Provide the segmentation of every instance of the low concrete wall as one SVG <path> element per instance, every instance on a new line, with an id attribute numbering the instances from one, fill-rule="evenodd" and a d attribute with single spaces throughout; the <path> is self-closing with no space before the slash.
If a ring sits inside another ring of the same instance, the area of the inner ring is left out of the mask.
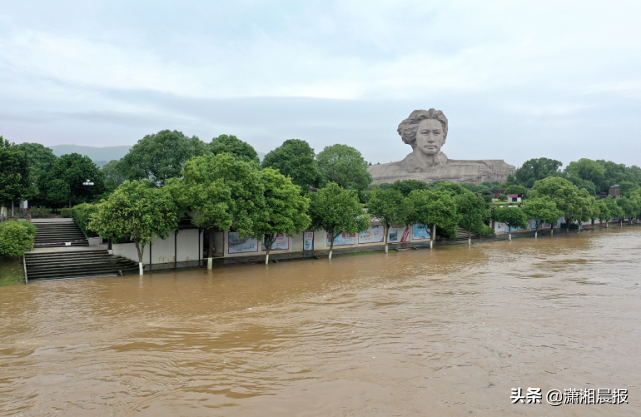
<path id="1" fill-rule="evenodd" d="M 203 234 L 199 234 L 198 229 L 186 229 L 180 230 L 176 233 L 170 233 L 167 239 L 163 240 L 159 238 L 154 239 L 153 245 L 146 245 L 144 249 L 143 260 L 143 264 L 159 264 L 179 262 L 197 261 L 199 258 L 199 249 L 202 254 L 203 242 Z M 112 244 L 114 255 L 121 256 L 132 260 L 138 263 L 138 255 L 134 243 Z"/>

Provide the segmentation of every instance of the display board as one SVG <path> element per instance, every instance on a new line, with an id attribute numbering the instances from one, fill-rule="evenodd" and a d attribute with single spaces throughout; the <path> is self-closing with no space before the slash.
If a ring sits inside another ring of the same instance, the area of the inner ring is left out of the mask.
<path id="1" fill-rule="evenodd" d="M 401 243 L 410 241 L 410 226 L 403 227 L 399 227 L 395 225 L 389 228 L 388 235 L 388 243 Z"/>
<path id="2" fill-rule="evenodd" d="M 303 235 L 304 242 L 303 245 L 303 250 L 305 251 L 309 251 L 314 250 L 314 232 L 304 232 Z"/>
<path id="3" fill-rule="evenodd" d="M 427 230 L 423 228 L 425 226 L 416 224 L 412 226 L 412 240 L 425 240 L 430 239 L 430 234 Z"/>
<path id="4" fill-rule="evenodd" d="M 286 250 L 290 249 L 289 248 L 289 236 L 285 234 L 278 234 L 278 235 L 271 248 L 271 251 Z M 262 250 L 266 252 L 266 248 L 264 242 L 265 239 L 263 237 L 262 246 Z"/>
<path id="5" fill-rule="evenodd" d="M 258 252 L 258 243 L 257 239 L 251 237 L 247 237 L 241 238 L 237 232 L 229 232 L 228 237 L 228 253 L 231 254 L 239 253 Z"/>
<path id="6" fill-rule="evenodd" d="M 349 234 L 347 233 L 340 233 L 334 240 L 334 246 L 356 245 L 357 237 L 356 233 Z M 330 235 L 328 232 L 326 237 L 327 243 L 327 247 L 330 247 L 331 242 L 330 241 Z"/>
<path id="7" fill-rule="evenodd" d="M 359 233 L 359 237 L 358 242 L 360 244 L 375 243 L 379 243 L 384 242 L 384 226 L 379 225 L 377 226 L 371 226 L 366 230 Z"/>

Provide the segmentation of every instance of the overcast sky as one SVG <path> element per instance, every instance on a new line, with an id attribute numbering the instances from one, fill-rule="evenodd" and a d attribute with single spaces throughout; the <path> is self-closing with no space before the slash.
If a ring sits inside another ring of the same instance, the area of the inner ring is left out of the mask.
<path id="1" fill-rule="evenodd" d="M 442 109 L 451 123 L 444 151 L 451 159 L 502 159 L 518 167 L 527 159 L 545 156 L 567 162 L 584 157 L 641 166 L 640 115 L 641 81 L 641 2 L 635 1 L 379 1 L 108 1 L 0 1 L 0 135 L 14 142 L 38 142 L 49 146 L 63 144 L 98 146 L 132 145 L 144 135 L 173 128 L 208 141 L 221 133 L 233 134 L 253 145 L 258 151 L 267 152 L 290 138 L 305 139 L 319 152 L 327 145 L 341 143 L 357 147 L 371 163 L 397 161 L 412 150 L 397 135 L 397 125 L 415 109 Z"/>

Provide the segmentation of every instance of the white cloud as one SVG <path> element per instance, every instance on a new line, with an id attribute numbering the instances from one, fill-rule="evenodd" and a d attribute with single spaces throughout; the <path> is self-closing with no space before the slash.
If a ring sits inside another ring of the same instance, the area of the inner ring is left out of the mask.
<path id="1" fill-rule="evenodd" d="M 452 122 L 452 140 L 447 146 L 460 158 L 495 157 L 519 164 L 532 153 L 532 144 L 554 144 L 541 152 L 568 162 L 571 150 L 586 148 L 599 141 L 602 131 L 588 128 L 593 110 L 607 113 L 618 142 L 640 151 L 629 113 L 638 113 L 641 82 L 639 75 L 641 26 L 635 21 L 641 7 L 635 2 L 621 2 L 605 5 L 601 2 L 443 2 L 405 1 L 267 2 L 262 1 L 189 3 L 180 6 L 135 2 L 55 4 L 44 2 L 30 8 L 20 1 L 7 5 L 0 21 L 0 118 L 4 135 L 17 141 L 38 139 L 53 144 L 90 137 L 100 145 L 106 140 L 128 145 L 150 131 L 179 126 L 209 139 L 218 129 L 243 133 L 264 152 L 298 131 L 317 143 L 343 141 L 362 149 L 368 159 L 401 158 L 407 151 L 394 136 L 397 123 L 416 107 L 442 107 Z M 239 117 L 218 106 L 224 101 L 239 112 L 265 112 L 270 118 Z M 530 125 L 544 118 L 564 129 L 533 131 Z M 637 163 L 628 151 L 625 156 L 613 151 L 608 158 L 627 163 Z M 297 125 L 291 123 L 292 114 L 303 109 L 310 114 Z M 283 97 L 306 97 L 320 100 L 278 101 Z M 375 103 L 377 117 L 368 119 L 369 103 Z M 39 127 L 27 126 L 25 120 L 40 120 Z M 501 129 L 487 129 L 498 118 Z M 479 147 L 479 139 L 493 149 Z M 201 113 L 199 104 L 211 110 Z M 247 108 L 235 106 L 239 99 Z"/>

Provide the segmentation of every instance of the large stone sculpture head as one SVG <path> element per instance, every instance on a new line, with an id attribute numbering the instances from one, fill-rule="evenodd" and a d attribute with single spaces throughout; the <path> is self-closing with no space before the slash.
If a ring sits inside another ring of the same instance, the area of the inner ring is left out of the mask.
<path id="1" fill-rule="evenodd" d="M 411 113 L 409 117 L 401 122 L 398 127 L 398 132 L 401 136 L 404 142 L 412 146 L 415 154 L 417 150 L 424 155 L 434 155 L 439 154 L 441 148 L 445 142 L 448 130 L 448 121 L 443 112 L 432 108 L 427 111 L 423 110 L 416 110 Z"/>

